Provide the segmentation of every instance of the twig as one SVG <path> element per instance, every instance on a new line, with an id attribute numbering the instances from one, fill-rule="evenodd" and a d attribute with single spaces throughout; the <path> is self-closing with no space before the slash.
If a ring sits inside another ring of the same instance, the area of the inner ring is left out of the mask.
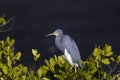
<path id="1" fill-rule="evenodd" d="M 117 68 L 117 64 L 115 62 L 115 66 L 112 68 L 111 69 L 111 70 L 108 75 L 108 76 L 112 74 L 113 71 Z M 109 67 L 110 67 L 110 66 L 109 65 Z"/>
<path id="2" fill-rule="evenodd" d="M 117 67 L 117 64 L 115 62 L 115 65 L 112 69 L 111 66 L 108 65 L 108 66 L 110 69 L 110 71 L 108 75 L 107 76 L 108 78 Z M 114 80 L 114 79 L 113 78 L 113 80 Z"/>
<path id="3" fill-rule="evenodd" d="M 107 76 L 107 77 L 111 75 L 113 71 L 117 68 L 117 64 L 115 62 L 115 65 L 112 69 L 110 65 L 107 66 L 110 68 L 110 71 L 108 75 Z M 104 80 L 102 79 L 104 78 L 100 79 L 100 80 Z M 115 77 L 116 78 L 112 80 L 114 80 L 117 78 Z M 120 74 L 119 73 L 119 75 L 120 75 Z"/>
<path id="4" fill-rule="evenodd" d="M 120 73 L 116 74 L 113 78 L 113 80 L 117 80 L 115 79 L 118 78 L 120 75 Z"/>
<path id="5" fill-rule="evenodd" d="M 15 17 L 11 17 L 7 22 L 5 25 L 0 25 L 0 27 L 4 28 L 4 26 L 6 26 L 11 20 L 12 22 L 11 27 L 7 29 L 3 30 L 1 28 L 0 32 L 5 32 L 9 31 L 13 28 L 14 24 L 14 21 Z"/>

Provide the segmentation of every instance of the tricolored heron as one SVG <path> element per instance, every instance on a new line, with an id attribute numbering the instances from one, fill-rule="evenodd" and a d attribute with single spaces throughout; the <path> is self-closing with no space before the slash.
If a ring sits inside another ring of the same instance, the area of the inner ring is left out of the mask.
<path id="1" fill-rule="evenodd" d="M 55 44 L 59 50 L 63 53 L 64 53 L 63 57 L 65 58 L 72 67 L 75 66 L 80 67 L 78 68 L 82 67 L 82 62 L 81 58 L 80 53 L 76 44 L 74 40 L 68 35 L 63 34 L 63 31 L 60 29 L 55 30 L 53 33 L 52 33 L 45 36 L 50 36 L 55 35 L 56 36 L 55 39 Z"/>

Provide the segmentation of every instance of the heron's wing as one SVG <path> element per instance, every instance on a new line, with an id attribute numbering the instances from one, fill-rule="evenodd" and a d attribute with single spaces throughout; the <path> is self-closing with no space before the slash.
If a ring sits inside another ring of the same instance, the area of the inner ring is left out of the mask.
<path id="1" fill-rule="evenodd" d="M 70 55 L 66 48 L 65 47 L 64 56 L 64 57 L 69 63 L 72 67 L 74 66 L 74 62 L 73 62 L 71 54 Z"/>
<path id="2" fill-rule="evenodd" d="M 78 63 L 80 67 L 82 67 L 81 60 L 81 58 L 80 53 L 76 44 L 72 38 L 67 35 L 65 35 L 63 39 L 63 41 L 65 45 L 65 47 L 70 54 L 71 54 L 73 61 Z"/>

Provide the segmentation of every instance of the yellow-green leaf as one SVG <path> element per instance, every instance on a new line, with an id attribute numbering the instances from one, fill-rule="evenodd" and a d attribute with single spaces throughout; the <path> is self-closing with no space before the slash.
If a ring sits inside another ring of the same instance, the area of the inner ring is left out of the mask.
<path id="1" fill-rule="evenodd" d="M 54 58 L 50 58 L 50 64 L 54 64 L 55 62 Z"/>
<path id="2" fill-rule="evenodd" d="M 40 56 L 40 55 L 39 52 L 36 56 L 37 60 Z"/>
<path id="3" fill-rule="evenodd" d="M 120 80 L 120 77 L 117 77 L 117 80 Z"/>
<path id="4" fill-rule="evenodd" d="M 6 42 L 9 43 L 10 41 L 10 37 L 6 37 Z"/>
<path id="5" fill-rule="evenodd" d="M 1 40 L 0 43 L 2 48 L 4 48 L 5 44 L 3 40 Z"/>
<path id="6" fill-rule="evenodd" d="M 23 67 L 23 72 L 26 73 L 28 72 L 28 68 L 24 66 Z"/>
<path id="7" fill-rule="evenodd" d="M 107 76 L 106 72 L 103 72 L 103 78 L 106 78 Z"/>
<path id="8" fill-rule="evenodd" d="M 106 44 L 106 52 L 110 52 L 112 49 L 112 47 L 111 46 Z"/>
<path id="9" fill-rule="evenodd" d="M 112 57 L 110 57 L 111 62 L 112 61 L 114 61 L 116 60 Z"/>
<path id="10" fill-rule="evenodd" d="M 92 74 L 91 76 L 89 71 L 85 73 L 85 79 L 87 80 L 91 80 Z"/>
<path id="11" fill-rule="evenodd" d="M 40 55 L 39 53 L 34 56 L 34 60 L 37 61 L 39 59 Z"/>
<path id="12" fill-rule="evenodd" d="M 3 63 L 0 63 L 0 68 L 3 68 L 4 64 L 3 66 Z"/>
<path id="13" fill-rule="evenodd" d="M 17 52 L 15 56 L 14 57 L 15 60 L 20 60 L 21 56 L 21 52 Z"/>
<path id="14" fill-rule="evenodd" d="M 109 52 L 104 55 L 106 56 L 110 56 L 114 53 L 113 52 Z"/>
<path id="15" fill-rule="evenodd" d="M 97 57 L 96 55 L 96 60 L 100 60 L 101 58 L 101 56 L 99 54 Z"/>
<path id="16" fill-rule="evenodd" d="M 2 69 L 4 74 L 7 74 L 8 72 L 8 67 L 7 66 L 3 66 L 3 68 Z"/>
<path id="17" fill-rule="evenodd" d="M 26 80 L 27 76 L 26 78 L 26 75 L 23 75 L 22 78 L 22 80 Z"/>
<path id="18" fill-rule="evenodd" d="M 38 76 L 41 77 L 43 76 L 41 75 L 45 75 L 47 72 L 48 69 L 49 71 L 49 67 L 45 66 L 41 66 L 43 67 L 40 67 L 37 71 Z"/>
<path id="19" fill-rule="evenodd" d="M 109 59 L 107 58 L 106 58 L 102 60 L 102 63 L 106 65 L 109 65 L 110 63 Z"/>
<path id="20" fill-rule="evenodd" d="M 65 61 L 63 57 L 62 56 L 58 56 L 58 61 L 63 64 L 64 64 Z"/>
<path id="21" fill-rule="evenodd" d="M 97 48 L 95 48 L 93 52 L 93 56 L 96 57 L 98 54 L 99 49 Z"/>
<path id="22" fill-rule="evenodd" d="M 37 52 L 38 53 L 37 49 L 32 49 L 33 56 L 36 56 Z"/>
<path id="23" fill-rule="evenodd" d="M 0 24 L 4 25 L 8 24 L 7 23 L 4 17 L 0 17 Z"/>
<path id="24" fill-rule="evenodd" d="M 39 58 L 40 56 L 40 52 L 39 54 L 37 49 L 32 49 L 32 53 L 34 57 L 34 59 L 36 62 Z"/>
<path id="25" fill-rule="evenodd" d="M 7 56 L 7 63 L 8 67 L 11 67 L 12 63 L 11 58 L 10 60 L 10 56 Z"/>
<path id="26" fill-rule="evenodd" d="M 120 54 L 118 57 L 118 61 L 120 64 Z"/>
<path id="27" fill-rule="evenodd" d="M 89 61 L 85 61 L 81 63 L 84 65 L 88 65 L 89 63 Z"/>
<path id="28" fill-rule="evenodd" d="M 48 60 L 45 60 L 46 65 L 49 66 L 50 64 Z"/>
<path id="29" fill-rule="evenodd" d="M 51 80 L 47 78 L 46 78 L 42 78 L 42 80 Z"/>
<path id="30" fill-rule="evenodd" d="M 13 38 L 10 42 L 10 47 L 14 45 L 13 44 L 15 43 L 15 40 Z"/>
<path id="31" fill-rule="evenodd" d="M 55 54 L 54 57 L 55 61 L 57 61 L 57 56 Z"/>

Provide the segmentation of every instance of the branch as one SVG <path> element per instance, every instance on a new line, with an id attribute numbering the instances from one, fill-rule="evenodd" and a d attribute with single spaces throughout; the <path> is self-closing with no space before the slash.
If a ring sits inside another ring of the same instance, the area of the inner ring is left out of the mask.
<path id="1" fill-rule="evenodd" d="M 116 74 L 113 78 L 113 80 L 116 80 L 116 78 L 120 77 L 120 73 Z"/>
<path id="2" fill-rule="evenodd" d="M 107 77 L 111 75 L 113 71 L 117 68 L 117 64 L 115 62 L 115 65 L 112 69 L 111 66 L 108 65 L 109 68 L 111 69 L 108 75 L 107 76 Z M 113 80 L 114 80 L 114 79 L 113 78 Z"/>

